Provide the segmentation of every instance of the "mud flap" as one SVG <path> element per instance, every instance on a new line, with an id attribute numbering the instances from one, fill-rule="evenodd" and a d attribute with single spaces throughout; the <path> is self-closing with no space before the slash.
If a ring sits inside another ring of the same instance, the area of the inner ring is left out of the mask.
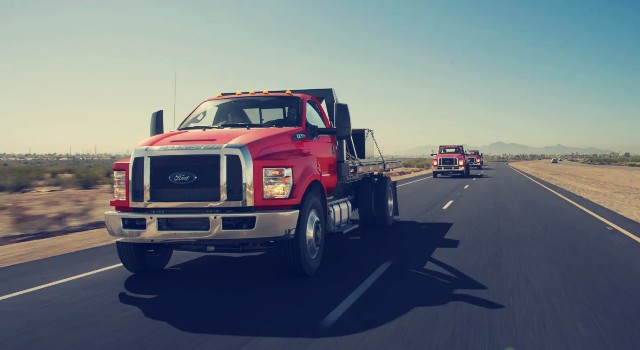
<path id="1" fill-rule="evenodd" d="M 393 212 L 394 216 L 399 216 L 399 207 L 397 193 L 397 181 L 393 181 L 392 183 L 393 193 L 394 205 Z"/>

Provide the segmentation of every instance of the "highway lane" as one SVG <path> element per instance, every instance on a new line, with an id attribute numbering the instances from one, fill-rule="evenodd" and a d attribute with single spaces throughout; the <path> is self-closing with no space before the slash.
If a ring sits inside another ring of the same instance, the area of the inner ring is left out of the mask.
<path id="1" fill-rule="evenodd" d="M 480 348 L 521 349 L 558 348 L 639 348 L 640 299 L 636 296 L 640 283 L 640 245 L 529 180 L 503 164 L 495 164 L 473 178 L 404 179 L 398 188 L 402 215 L 390 231 L 357 229 L 347 236 L 334 237 L 328 241 L 324 267 L 314 279 L 292 279 L 282 270 L 275 254 L 247 257 L 176 254 L 169 269 L 159 276 L 135 276 L 120 267 L 52 287 L 0 301 L 0 343 L 3 349 L 76 348 L 278 348 Z M 118 263 L 112 247 L 103 247 L 0 269 L 0 295 Z M 331 322 L 324 322 L 340 305 L 347 307 Z M 608 212 L 612 221 L 624 220 Z M 632 223 L 624 227 L 640 232 Z M 350 299 L 358 289 L 363 292 Z"/>

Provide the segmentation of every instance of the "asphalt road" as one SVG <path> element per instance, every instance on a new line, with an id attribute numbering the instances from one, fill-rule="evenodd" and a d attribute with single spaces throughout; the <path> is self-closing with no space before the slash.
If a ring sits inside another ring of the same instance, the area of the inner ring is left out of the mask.
<path id="1" fill-rule="evenodd" d="M 392 228 L 384 231 L 360 229 L 328 239 L 323 266 L 317 277 L 295 280 L 284 272 L 275 253 L 243 257 L 176 253 L 168 270 L 157 276 L 134 276 L 119 266 L 114 246 L 101 247 L 0 269 L 0 349 L 403 349 L 640 349 L 640 244 L 500 162 L 469 178 L 425 177 L 401 180 L 398 186 L 401 215 Z M 581 198 L 549 186 L 632 234 L 640 234 L 640 225 Z M 108 267 L 101 271 L 34 291 L 28 289 Z"/>

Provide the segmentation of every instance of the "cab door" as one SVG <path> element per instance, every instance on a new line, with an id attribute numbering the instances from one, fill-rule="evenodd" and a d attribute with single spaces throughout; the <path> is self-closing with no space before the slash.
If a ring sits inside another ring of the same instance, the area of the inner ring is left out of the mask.
<path id="1" fill-rule="evenodd" d="M 323 184 L 327 190 L 329 196 L 337 184 L 337 146 L 334 135 L 319 135 L 316 139 L 307 139 L 311 154 L 316 156 L 318 163 L 318 169 L 321 176 Z M 305 130 L 308 125 L 314 125 L 321 129 L 326 129 L 329 124 L 326 116 L 315 100 L 308 99 L 305 105 Z"/>

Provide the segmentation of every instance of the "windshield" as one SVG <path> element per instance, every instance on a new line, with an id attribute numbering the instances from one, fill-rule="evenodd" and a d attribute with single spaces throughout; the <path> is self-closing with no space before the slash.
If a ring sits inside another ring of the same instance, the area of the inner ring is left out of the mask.
<path id="1" fill-rule="evenodd" d="M 206 101 L 190 114 L 177 130 L 204 128 L 223 127 L 244 127 L 248 126 L 261 127 L 293 127 L 300 126 L 300 101 L 299 97 L 279 96 L 253 96 L 251 97 L 241 97 L 226 99 Z"/>
<path id="2" fill-rule="evenodd" d="M 459 147 L 442 147 L 439 149 L 439 153 L 442 154 L 457 154 L 462 153 L 462 149 Z"/>
<path id="3" fill-rule="evenodd" d="M 472 151 L 468 151 L 467 154 L 470 155 L 480 155 L 480 152 L 479 151 L 471 150 Z"/>

